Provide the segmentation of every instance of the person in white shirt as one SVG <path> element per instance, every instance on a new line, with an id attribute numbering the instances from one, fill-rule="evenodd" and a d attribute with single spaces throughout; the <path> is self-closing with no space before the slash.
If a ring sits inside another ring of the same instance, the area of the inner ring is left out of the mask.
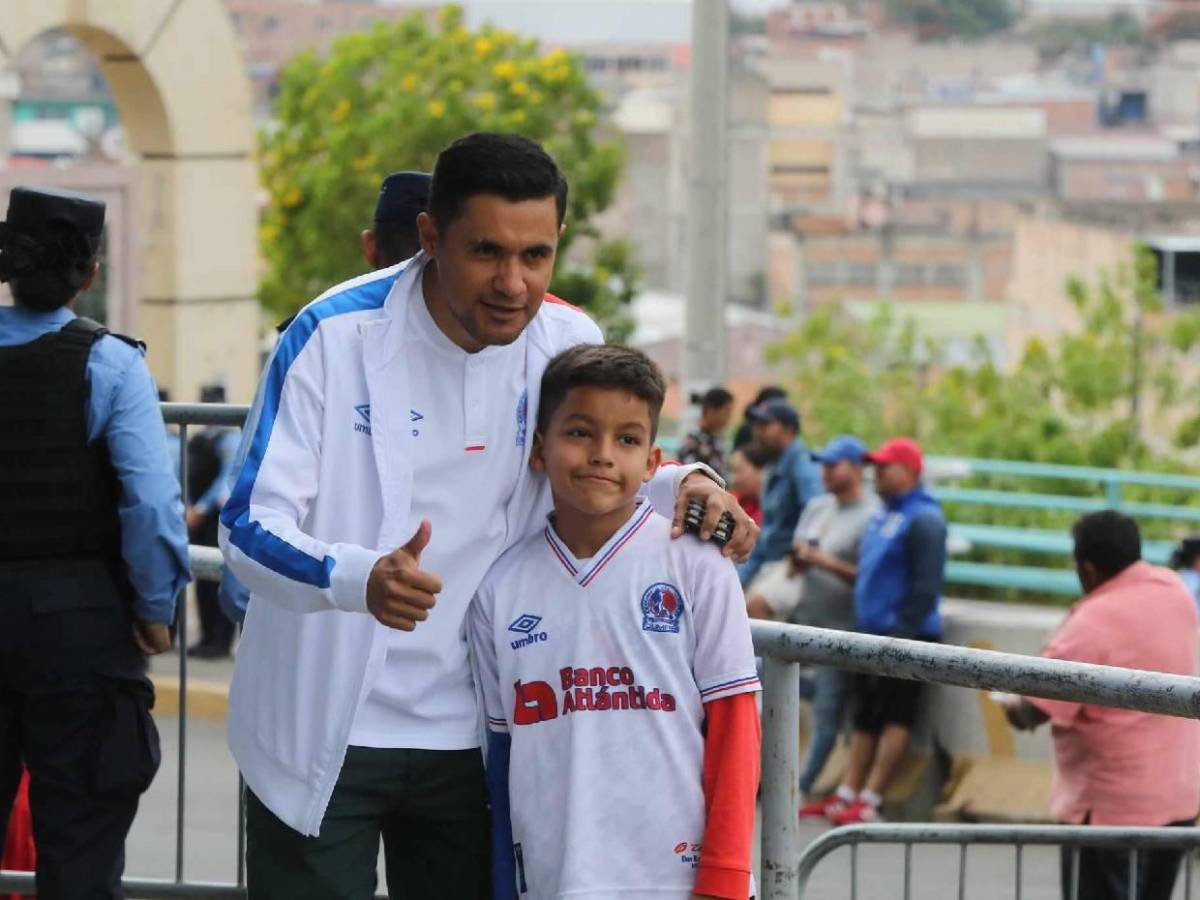
<path id="1" fill-rule="evenodd" d="M 746 900 L 749 892 L 760 733 L 754 693 L 760 690 L 744 598 L 734 566 L 712 544 L 670 541 L 668 521 L 655 515 L 638 488 L 654 474 L 662 457 L 654 442 L 665 386 L 660 370 L 642 352 L 623 347 L 582 345 L 559 354 L 546 369 L 531 464 L 549 476 L 555 507 L 545 527 L 506 552 L 487 575 L 470 609 L 468 632 L 488 719 L 488 784 L 492 801 L 497 900 L 591 897 L 662 900 L 714 897 Z"/>
<path id="2" fill-rule="evenodd" d="M 540 376 L 550 358 L 569 346 L 602 341 L 599 330 L 582 312 L 546 295 L 566 207 L 567 186 L 555 162 L 536 143 L 514 135 L 474 134 L 452 143 L 437 159 L 427 212 L 419 217 L 423 252 L 404 263 L 339 284 L 309 304 L 288 327 L 270 358 L 246 427 L 242 469 L 221 517 L 221 545 L 231 570 L 252 591 L 230 695 L 229 742 L 247 784 L 247 872 L 251 898 L 373 897 L 381 838 L 392 897 L 473 898 L 487 893 L 488 848 L 478 709 L 462 629 L 467 606 L 486 570 L 505 550 L 539 527 L 551 500 L 543 477 L 529 470 L 527 422 L 538 411 Z M 746 556 L 757 532 L 730 496 L 695 466 L 668 469 L 647 486 L 647 497 L 674 519 L 672 533 L 683 534 L 683 507 L 692 495 L 706 501 L 705 538 L 725 511 L 736 517 L 730 556 Z"/>

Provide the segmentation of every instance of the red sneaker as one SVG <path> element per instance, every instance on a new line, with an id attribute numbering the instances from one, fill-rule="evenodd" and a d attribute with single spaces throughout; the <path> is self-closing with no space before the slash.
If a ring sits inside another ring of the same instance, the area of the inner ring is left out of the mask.
<path id="1" fill-rule="evenodd" d="M 804 820 L 828 820 L 836 812 L 843 810 L 846 806 L 846 802 L 835 793 L 821 800 L 803 804 L 799 810 L 799 819 Z"/>
<path id="2" fill-rule="evenodd" d="M 882 821 L 882 817 L 877 808 L 862 799 L 856 799 L 851 803 L 834 812 L 829 816 L 830 820 L 834 825 L 839 826 Z"/>

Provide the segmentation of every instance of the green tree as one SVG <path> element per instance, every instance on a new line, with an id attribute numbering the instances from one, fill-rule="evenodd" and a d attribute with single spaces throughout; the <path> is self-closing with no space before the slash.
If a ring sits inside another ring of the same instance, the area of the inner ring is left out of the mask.
<path id="1" fill-rule="evenodd" d="M 1040 54 L 1047 59 L 1053 59 L 1073 49 L 1084 48 L 1097 44 L 1108 46 L 1130 45 L 1135 46 L 1144 45 L 1147 41 L 1146 31 L 1138 20 L 1126 11 L 1120 11 L 1110 15 L 1107 19 L 1083 20 L 1067 18 L 1053 18 L 1034 24 L 1031 36 Z"/>
<path id="2" fill-rule="evenodd" d="M 433 26 L 421 14 L 338 39 L 325 57 L 309 51 L 292 60 L 281 75 L 275 110 L 277 122 L 260 137 L 262 180 L 269 198 L 259 237 L 268 268 L 260 287 L 260 300 L 277 314 L 291 313 L 333 284 L 363 271 L 356 235 L 368 225 L 380 180 L 395 169 L 432 169 L 438 151 L 458 136 L 477 130 L 520 132 L 542 143 L 564 170 L 570 185 L 566 231 L 560 243 L 558 274 L 550 289 L 587 308 L 617 338 L 630 329 L 624 306 L 633 293 L 636 275 L 627 246 L 598 239 L 591 219 L 611 203 L 623 162 L 622 145 L 602 136 L 602 98 L 588 83 L 579 58 L 561 50 L 542 52 L 536 41 L 487 26 L 474 33 L 465 27 L 459 7 L 444 7 Z M 581 237 L 590 239 L 591 263 L 566 263 L 568 249 Z"/>
<path id="3" fill-rule="evenodd" d="M 1200 444 L 1200 415 L 1185 400 L 1200 391 L 1200 373 L 1192 354 L 1200 344 L 1200 311 L 1164 311 L 1157 289 L 1157 264 L 1153 251 L 1138 245 L 1129 260 L 1101 273 L 1093 284 L 1071 277 L 1063 288 L 1078 312 L 1079 326 L 1060 335 L 1053 344 L 1031 340 L 1014 366 L 1006 370 L 997 367 L 982 338 L 977 339 L 967 361 L 948 365 L 946 342 L 921 338 L 912 320 L 899 317 L 894 306 L 881 305 L 865 325 L 835 304 L 812 314 L 794 334 L 771 350 L 772 358 L 793 371 L 795 392 L 805 409 L 808 428 L 818 440 L 846 430 L 872 440 L 903 433 L 922 439 L 934 453 L 1080 465 L 1178 468 L 1183 462 L 1179 454 Z"/>
<path id="4" fill-rule="evenodd" d="M 977 339 L 967 360 L 950 363 L 946 342 L 922 338 L 912 320 L 901 317 L 894 306 L 881 305 L 864 324 L 836 303 L 811 314 L 796 332 L 771 349 L 771 359 L 791 375 L 790 387 L 805 416 L 805 437 L 816 444 L 842 432 L 855 433 L 872 444 L 894 435 L 916 436 L 931 454 L 1172 472 L 1196 472 L 1195 451 L 1200 442 L 1200 413 L 1193 399 L 1200 394 L 1200 311 L 1164 310 L 1157 289 L 1157 263 L 1152 251 L 1138 246 L 1129 260 L 1101 273 L 1091 284 L 1072 277 L 1063 288 L 1078 312 L 1078 325 L 1051 342 L 1032 339 L 1013 366 L 997 367 L 983 339 Z M 1065 531 L 1075 514 L 1058 510 L 1011 509 L 963 505 L 948 508 L 951 520 Z M 1125 499 L 1200 506 L 1200 498 L 1173 489 L 1126 487 Z M 1045 566 L 1045 556 L 990 550 L 977 552 L 975 559 Z M 967 486 L 1029 491 L 1029 483 L 1006 476 L 975 476 Z M 1041 482 L 1037 489 L 1056 494 L 1095 494 L 1095 488 L 1083 481 Z M 1143 526 L 1146 538 L 1176 537 L 1170 523 L 1150 521 Z"/>
<path id="5" fill-rule="evenodd" d="M 938 39 L 952 37 L 974 40 L 1005 29 L 1014 21 L 1015 13 L 1008 0 L 886 0 L 885 9 L 891 21 L 915 27 L 920 37 Z"/>

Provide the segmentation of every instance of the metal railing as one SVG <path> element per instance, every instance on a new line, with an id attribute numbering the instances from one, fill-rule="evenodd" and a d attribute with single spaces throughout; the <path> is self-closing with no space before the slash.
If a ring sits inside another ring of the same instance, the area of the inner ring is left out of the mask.
<path id="1" fill-rule="evenodd" d="M 802 663 L 929 682 L 1200 719 L 1200 678 L 1088 664 L 777 623 L 751 622 L 756 652 L 764 657 L 762 726 L 763 734 L 761 899 L 795 900 L 799 884 L 795 851 L 798 840 L 798 783 L 800 760 L 796 724 L 800 715 L 799 670 Z"/>
<path id="2" fill-rule="evenodd" d="M 1013 654 L 767 622 L 751 622 L 755 651 L 764 658 L 763 697 L 762 865 L 759 897 L 774 900 L 795 900 L 799 886 L 797 855 L 799 747 L 797 725 L 800 716 L 799 673 L 801 664 L 815 664 L 881 675 L 1200 719 L 1200 678 L 1060 661 Z M 130 879 L 126 883 L 131 898 L 244 898 L 244 818 L 239 799 L 236 884 L 203 884 L 185 881 L 184 872 L 188 665 L 186 653 L 179 653 L 179 731 L 175 877 L 173 881 Z M 166 422 L 180 425 L 181 448 L 186 448 L 189 424 L 241 425 L 247 408 L 233 405 L 162 404 Z M 221 566 L 220 552 L 212 548 L 191 547 L 193 571 L 198 578 L 218 579 Z M 32 875 L 5 872 L 0 875 L 0 891 L 33 891 Z M 178 638 L 181 649 L 187 646 L 187 605 L 180 602 Z M 181 477 L 186 485 L 186 453 L 181 456 Z"/>
<path id="3" fill-rule="evenodd" d="M 826 832 L 806 847 L 797 866 L 799 895 L 804 898 L 811 877 L 819 864 L 838 848 L 849 847 L 848 899 L 859 900 L 859 848 L 864 845 L 897 845 L 903 848 L 903 900 L 913 897 L 913 847 L 925 845 L 951 845 L 959 848 L 956 880 L 958 900 L 966 900 L 967 896 L 988 897 L 985 891 L 970 893 L 967 886 L 968 847 L 984 845 L 1012 846 L 1013 850 L 1014 898 L 1021 900 L 1023 893 L 1024 847 L 1053 846 L 1072 848 L 1069 900 L 1080 900 L 1080 850 L 1086 848 L 1128 851 L 1128 898 L 1138 900 L 1139 851 L 1166 849 L 1188 851 L 1200 848 L 1200 828 L 1129 828 L 1094 826 L 1020 825 L 892 824 L 886 823 L 849 826 Z M 1191 852 L 1184 852 L 1184 900 L 1191 900 L 1193 859 Z M 940 874 L 944 885 L 950 878 L 944 869 Z"/>

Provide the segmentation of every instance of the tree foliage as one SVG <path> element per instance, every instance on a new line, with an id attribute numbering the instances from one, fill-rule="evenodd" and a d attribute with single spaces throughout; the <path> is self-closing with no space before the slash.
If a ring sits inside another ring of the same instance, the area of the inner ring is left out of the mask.
<path id="1" fill-rule="evenodd" d="M 916 437 L 931 454 L 1170 472 L 1197 472 L 1200 414 L 1194 399 L 1200 395 L 1200 311 L 1164 311 L 1156 289 L 1157 271 L 1154 253 L 1140 246 L 1131 259 L 1102 274 L 1091 285 L 1073 278 L 1063 287 L 1078 312 L 1079 325 L 1053 341 L 1031 339 L 1011 368 L 998 367 L 981 337 L 964 360 L 944 341 L 922 338 L 913 322 L 902 317 L 894 306 L 881 306 L 865 324 L 835 304 L 812 314 L 794 334 L 771 350 L 773 360 L 791 375 L 790 387 L 805 417 L 805 439 L 818 444 L 839 433 L 855 433 L 872 445 L 897 434 Z M 1051 510 L 1005 509 L 962 505 L 948 510 L 952 520 L 1065 531 L 1076 514 Z M 1179 490 L 1125 488 L 1125 498 L 1181 505 L 1200 503 L 1200 498 Z M 1046 566 L 1045 557 L 1010 551 L 983 551 L 975 559 Z M 975 476 L 969 485 L 1029 492 L 1029 482 L 1009 476 Z M 1094 484 L 1065 481 L 1038 483 L 1037 490 L 1055 494 L 1095 494 Z M 1171 538 L 1177 526 L 1147 523 L 1146 537 Z"/>
<path id="2" fill-rule="evenodd" d="M 632 296 L 636 273 L 625 245 L 597 240 L 591 218 L 611 203 L 623 162 L 622 146 L 602 136 L 602 97 L 588 84 L 579 58 L 560 50 L 542 52 L 536 41 L 488 26 L 473 32 L 464 27 L 461 10 L 452 6 L 442 9 L 434 25 L 420 14 L 338 39 L 325 57 L 309 51 L 292 60 L 281 75 L 275 111 L 277 123 L 260 137 L 262 180 L 269 199 L 259 235 L 268 270 L 259 288 L 262 303 L 279 314 L 291 313 L 330 286 L 363 271 L 357 236 L 370 220 L 380 181 L 389 172 L 401 169 L 431 170 L 438 152 L 455 138 L 476 130 L 519 132 L 541 142 L 562 166 L 570 184 L 567 230 L 560 244 L 558 274 L 550 289 L 585 307 L 617 338 L 630 328 L 623 304 Z M 579 237 L 591 237 L 592 263 L 566 265 L 567 252 Z"/>
<path id="3" fill-rule="evenodd" d="M 885 8 L 891 21 L 914 26 L 919 35 L 926 38 L 951 38 L 977 39 L 1005 29 L 1011 25 L 1015 17 L 1014 9 L 1007 0 L 885 0 Z"/>
<path id="4" fill-rule="evenodd" d="M 1040 54 L 1047 59 L 1055 58 L 1073 49 L 1085 49 L 1093 45 L 1116 46 L 1139 46 L 1145 44 L 1147 39 L 1146 31 L 1138 20 L 1127 11 L 1119 11 L 1104 19 L 1054 18 L 1039 22 L 1033 27 L 1031 37 Z"/>

